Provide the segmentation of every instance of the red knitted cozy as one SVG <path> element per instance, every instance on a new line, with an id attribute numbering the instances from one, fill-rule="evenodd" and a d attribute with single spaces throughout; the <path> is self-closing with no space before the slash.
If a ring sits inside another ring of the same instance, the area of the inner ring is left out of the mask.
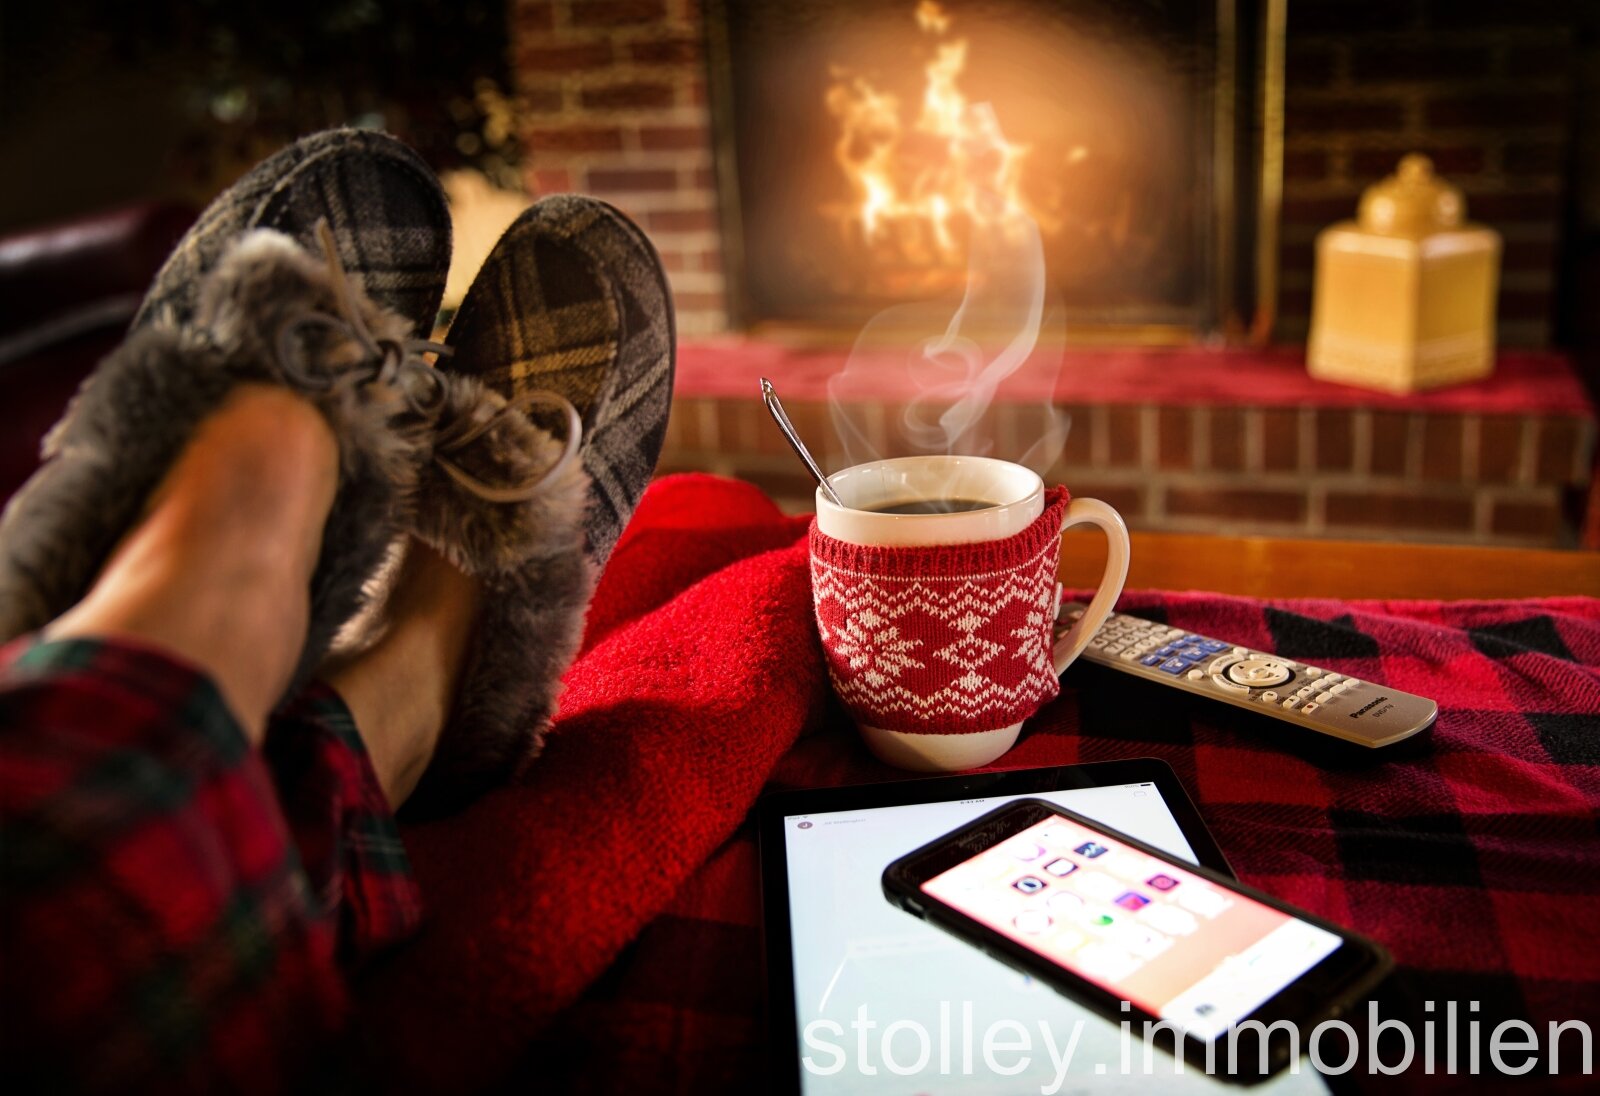
<path id="1" fill-rule="evenodd" d="M 921 547 L 857 546 L 824 534 L 813 523 L 810 535 L 811 571 L 816 618 L 834 689 L 863 724 L 896 731 L 946 734 L 992 731 L 1024 720 L 1060 692 L 1052 661 L 1051 617 L 1055 607 L 1061 522 L 1070 495 L 1064 487 L 1049 488 L 1042 515 L 1022 532 L 1000 541 Z"/>

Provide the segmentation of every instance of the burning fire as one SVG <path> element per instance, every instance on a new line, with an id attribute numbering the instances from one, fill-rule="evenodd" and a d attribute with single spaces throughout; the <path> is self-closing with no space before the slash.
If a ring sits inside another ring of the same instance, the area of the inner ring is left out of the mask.
<path id="1" fill-rule="evenodd" d="M 970 104 L 958 85 L 967 61 L 967 39 L 947 37 L 952 19 L 934 0 L 919 0 L 915 14 L 920 31 L 937 39 L 933 57 L 924 67 L 925 82 L 919 114 L 908 132 L 902 122 L 900 101 L 862 77 L 836 72 L 825 102 L 841 126 L 834 156 L 855 191 L 856 203 L 842 211 L 843 219 L 876 253 L 916 265 L 957 265 L 963 261 L 963 230 L 981 226 L 1019 231 L 1039 218 L 1022 194 L 1022 168 L 1029 147 L 1006 140 L 989 103 Z M 1072 155 L 1081 159 L 1084 150 L 1074 149 Z"/>

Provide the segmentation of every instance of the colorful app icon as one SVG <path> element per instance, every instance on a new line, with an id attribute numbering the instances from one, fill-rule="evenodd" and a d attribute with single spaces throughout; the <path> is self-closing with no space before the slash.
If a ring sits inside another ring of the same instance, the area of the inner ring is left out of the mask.
<path id="1" fill-rule="evenodd" d="M 1179 885 L 1179 881 L 1168 875 L 1158 873 L 1145 880 L 1146 885 L 1159 891 L 1165 892 L 1170 891 Z"/>
<path id="2" fill-rule="evenodd" d="M 1099 857 L 1109 851 L 1107 847 L 1091 841 L 1076 847 L 1073 851 L 1078 854 L 1091 859 Z"/>
<path id="3" fill-rule="evenodd" d="M 1070 874 L 1078 869 L 1078 864 L 1064 858 L 1058 858 L 1044 864 L 1044 871 L 1058 877 L 1062 877 Z"/>
<path id="4" fill-rule="evenodd" d="M 1013 923 L 1018 931 L 1030 935 L 1038 935 L 1048 930 L 1053 923 L 1052 918 L 1042 910 L 1032 909 L 1019 914 L 1014 918 Z"/>
<path id="5" fill-rule="evenodd" d="M 1011 885 L 1020 892 L 1027 895 L 1033 895 L 1045 889 L 1047 885 L 1045 881 L 1033 876 L 1022 876 Z"/>
<path id="6" fill-rule="evenodd" d="M 1150 899 L 1136 892 L 1129 891 L 1121 894 L 1115 900 L 1115 904 L 1130 911 L 1136 911 L 1150 904 Z"/>

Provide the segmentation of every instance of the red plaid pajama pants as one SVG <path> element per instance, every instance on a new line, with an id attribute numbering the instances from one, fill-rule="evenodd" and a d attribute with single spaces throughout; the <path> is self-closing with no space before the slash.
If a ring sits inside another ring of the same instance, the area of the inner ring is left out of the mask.
<path id="1" fill-rule="evenodd" d="M 338 1038 L 348 1007 L 346 973 L 354 964 L 413 932 L 421 918 L 418 892 L 395 823 L 347 708 L 332 690 L 316 685 L 274 716 L 263 750 L 254 749 L 207 677 L 161 653 L 122 642 L 70 640 L 32 644 L 21 640 L 0 651 L 0 1070 L 21 1091 L 177 1089 L 277 1090 L 351 1078 Z"/>

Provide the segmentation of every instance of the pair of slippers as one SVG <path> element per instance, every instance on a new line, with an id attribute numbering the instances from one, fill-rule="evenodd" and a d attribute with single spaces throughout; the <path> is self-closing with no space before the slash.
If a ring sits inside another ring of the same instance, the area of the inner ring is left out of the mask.
<path id="1" fill-rule="evenodd" d="M 665 433 L 676 351 L 672 302 L 660 260 L 642 233 L 618 211 L 597 200 L 564 194 L 536 202 L 507 230 L 464 299 L 442 347 L 422 341 L 438 311 L 450 255 L 450 221 L 442 188 L 421 159 L 393 138 L 367 131 L 333 130 L 303 139 L 258 166 L 208 207 L 159 272 L 125 343 L 95 370 L 44 444 L 44 463 L 0 516 L 0 642 L 39 630 L 80 600 L 202 420 L 241 382 L 270 382 L 292 388 L 322 410 L 340 444 L 340 480 L 311 587 L 311 624 L 289 695 L 311 679 L 339 632 L 368 606 L 377 577 L 396 545 L 412 534 L 485 583 L 483 607 L 453 719 L 412 802 L 447 808 L 517 774 L 537 753 L 558 695 L 560 676 L 575 655 L 592 586 L 653 472 Z M 440 350 L 436 368 L 420 355 Z"/>

